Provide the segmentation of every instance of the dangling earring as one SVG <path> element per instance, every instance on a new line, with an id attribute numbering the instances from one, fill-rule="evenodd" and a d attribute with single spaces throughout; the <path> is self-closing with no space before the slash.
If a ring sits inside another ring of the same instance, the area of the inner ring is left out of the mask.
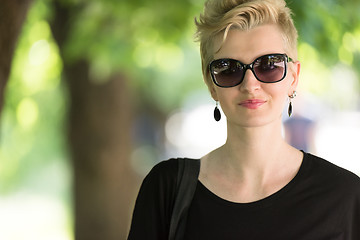
<path id="1" fill-rule="evenodd" d="M 217 122 L 218 121 L 221 119 L 221 115 L 220 111 L 218 107 L 218 101 L 216 101 L 216 106 L 214 110 L 214 118 Z"/>
<path id="2" fill-rule="evenodd" d="M 292 114 L 292 99 L 294 99 L 295 98 L 297 93 L 296 92 L 295 90 L 289 97 L 289 99 L 290 102 L 289 103 L 288 112 L 289 118 Z"/>

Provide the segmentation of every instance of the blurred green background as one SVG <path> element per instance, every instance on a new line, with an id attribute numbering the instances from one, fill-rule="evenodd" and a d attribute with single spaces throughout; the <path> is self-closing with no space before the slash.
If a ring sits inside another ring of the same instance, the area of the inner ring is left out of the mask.
<path id="1" fill-rule="evenodd" d="M 18 42 L 13 61 L 11 75 L 5 93 L 6 102 L 2 112 L 0 154 L 0 239 L 8 240 L 33 239 L 39 240 L 46 239 L 67 240 L 74 239 L 74 220 L 79 213 L 75 211 L 74 183 L 78 172 L 74 170 L 74 159 L 78 158 L 76 140 L 71 138 L 73 129 L 71 113 L 93 105 L 76 105 L 76 96 L 82 96 L 82 89 L 73 90 L 77 78 L 69 77 L 73 66 L 80 62 L 86 63 L 86 73 L 88 84 L 95 92 L 112 81 L 126 82 L 109 94 L 93 95 L 88 98 L 101 102 L 97 97 L 126 96 L 122 99 L 126 104 L 103 104 L 110 108 L 105 111 L 131 117 L 119 123 L 119 128 L 115 132 L 129 131 L 124 156 L 118 160 L 114 154 L 115 161 L 127 161 L 135 176 L 130 193 L 121 188 L 120 194 L 128 195 L 132 202 L 140 180 L 155 163 L 163 159 L 180 156 L 199 157 L 224 141 L 224 121 L 216 124 L 212 118 L 213 102 L 202 79 L 198 44 L 193 39 L 194 29 L 194 17 L 200 14 L 204 1 L 190 0 L 152 0 L 102 0 L 35 0 L 31 5 Z M 299 59 L 302 65 L 298 96 L 294 103 L 295 111 L 313 122 L 313 129 L 308 150 L 360 175 L 360 151 L 357 144 L 360 130 L 360 2 L 356 0 L 293 0 L 287 1 L 294 14 L 294 20 L 299 32 Z M 117 236 L 125 237 L 132 204 L 127 204 L 123 219 L 112 223 L 125 225 Z M 84 114 L 79 124 L 88 130 L 90 137 L 93 130 Z M 98 125 L 117 126 L 100 119 Z M 82 162 L 82 167 L 86 168 L 86 162 Z M 119 142 L 119 149 L 125 145 Z M 116 181 L 108 180 L 116 186 Z"/>

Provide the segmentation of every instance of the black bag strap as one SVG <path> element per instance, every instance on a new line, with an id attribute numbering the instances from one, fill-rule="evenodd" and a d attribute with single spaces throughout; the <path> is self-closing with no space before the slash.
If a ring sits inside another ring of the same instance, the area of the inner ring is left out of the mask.
<path id="1" fill-rule="evenodd" d="M 179 159 L 179 165 L 177 179 L 177 194 L 170 223 L 169 234 L 169 240 L 182 240 L 185 231 L 187 215 L 189 207 L 193 198 L 196 187 L 198 181 L 198 177 L 200 169 L 200 160 L 190 159 Z"/>

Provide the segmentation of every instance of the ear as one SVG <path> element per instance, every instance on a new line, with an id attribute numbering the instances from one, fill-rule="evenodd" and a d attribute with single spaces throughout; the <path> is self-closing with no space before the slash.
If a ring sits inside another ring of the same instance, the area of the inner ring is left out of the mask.
<path id="1" fill-rule="evenodd" d="M 296 89 L 298 84 L 300 73 L 301 65 L 299 61 L 298 61 L 291 63 L 294 65 L 290 68 L 291 70 L 291 74 L 293 78 L 292 82 L 291 83 L 290 90 L 290 94 L 292 94 Z"/>
<path id="2" fill-rule="evenodd" d="M 217 91 L 216 90 L 216 86 L 213 82 L 210 77 L 210 73 L 208 73 L 208 75 L 207 73 L 205 77 L 204 75 L 204 81 L 207 86 L 212 97 L 215 101 L 218 101 Z"/>
<path id="3" fill-rule="evenodd" d="M 215 101 L 218 101 L 218 97 L 216 89 L 216 87 L 213 83 L 209 83 L 211 84 L 208 84 L 208 88 L 212 97 Z"/>

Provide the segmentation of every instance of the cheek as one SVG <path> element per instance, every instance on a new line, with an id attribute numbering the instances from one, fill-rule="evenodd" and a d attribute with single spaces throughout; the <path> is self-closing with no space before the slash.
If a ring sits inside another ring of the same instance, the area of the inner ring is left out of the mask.
<path id="1" fill-rule="evenodd" d="M 221 89 L 217 88 L 216 90 L 216 94 L 220 102 L 224 102 L 224 103 L 233 101 L 237 99 L 238 99 L 240 94 L 235 91 L 231 91 L 233 90 L 231 88 L 227 88 Z"/>
<path id="2" fill-rule="evenodd" d="M 283 82 L 275 83 L 272 86 L 268 85 L 269 86 L 263 88 L 266 93 L 267 93 L 271 100 L 271 102 L 275 105 L 272 107 L 280 108 L 282 109 L 286 103 L 288 98 L 288 92 L 290 87 L 288 83 L 284 81 Z"/>
<path id="3" fill-rule="evenodd" d="M 239 101 L 239 94 L 233 93 L 236 91 L 228 91 L 231 89 L 222 89 L 219 91 L 217 91 L 217 97 L 219 102 L 222 109 L 225 114 L 225 116 L 227 112 L 231 112 L 235 110 L 234 108 L 236 105 L 237 101 Z"/>
<path id="4" fill-rule="evenodd" d="M 276 95 L 281 96 L 284 98 L 287 98 L 289 95 L 290 94 L 292 85 L 293 79 L 289 74 L 283 81 L 279 82 L 278 82 L 276 86 L 274 86 L 274 91 Z"/>

